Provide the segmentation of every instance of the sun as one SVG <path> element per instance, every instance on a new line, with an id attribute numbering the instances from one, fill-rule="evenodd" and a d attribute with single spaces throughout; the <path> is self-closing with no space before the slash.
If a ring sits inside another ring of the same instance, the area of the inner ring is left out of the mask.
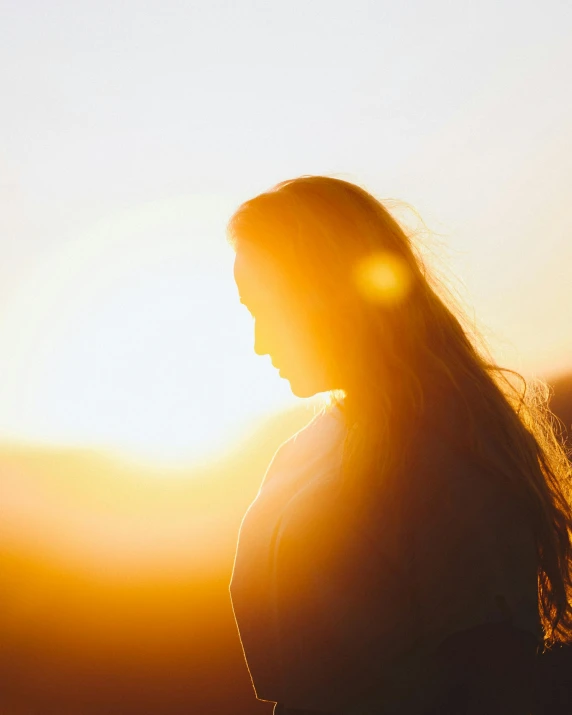
<path id="1" fill-rule="evenodd" d="M 269 360 L 253 353 L 253 323 L 240 305 L 232 269 L 234 254 L 225 239 L 225 223 L 240 201 L 234 197 L 199 193 L 151 202 L 99 222 L 83 234 L 71 237 L 45 264 L 21 277 L 18 293 L 11 294 L 0 311 L 0 438 L 73 445 L 91 445 L 162 463 L 196 462 L 209 457 L 246 429 L 251 420 L 296 402 L 287 382 L 277 375 Z"/>

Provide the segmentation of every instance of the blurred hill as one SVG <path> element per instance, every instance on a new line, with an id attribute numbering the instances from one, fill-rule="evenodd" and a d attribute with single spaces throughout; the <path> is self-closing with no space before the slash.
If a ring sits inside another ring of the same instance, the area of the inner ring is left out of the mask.
<path id="1" fill-rule="evenodd" d="M 552 410 L 559 418 L 563 423 L 567 431 L 568 436 L 572 438 L 572 372 L 557 377 L 550 381 L 553 391 L 553 395 L 550 404 Z"/>
<path id="2" fill-rule="evenodd" d="M 148 470 L 91 450 L 46 449 L 27 445 L 0 445 L 0 571 L 1 577 L 0 632 L 0 711 L 2 715 L 99 714 L 271 713 L 273 705 L 256 702 L 239 642 L 228 592 L 237 534 L 243 514 L 259 488 L 266 467 L 278 445 L 311 420 L 314 413 L 306 405 L 268 419 L 239 444 L 200 470 Z"/>

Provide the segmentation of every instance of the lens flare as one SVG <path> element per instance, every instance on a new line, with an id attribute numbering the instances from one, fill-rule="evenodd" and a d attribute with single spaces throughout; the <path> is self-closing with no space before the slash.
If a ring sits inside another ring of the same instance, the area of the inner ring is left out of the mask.
<path id="1" fill-rule="evenodd" d="M 353 278 L 359 292 L 368 300 L 387 305 L 396 305 L 403 301 L 410 291 L 412 282 L 411 272 L 404 259 L 394 253 L 384 251 L 375 253 L 362 260 L 355 266 Z"/>

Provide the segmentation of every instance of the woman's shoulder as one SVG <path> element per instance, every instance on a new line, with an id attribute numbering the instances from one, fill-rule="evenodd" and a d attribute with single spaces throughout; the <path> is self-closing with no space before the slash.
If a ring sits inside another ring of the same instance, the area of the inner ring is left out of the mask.
<path id="1" fill-rule="evenodd" d="M 261 488 L 279 477 L 282 472 L 286 471 L 290 474 L 303 471 L 309 473 L 320 468 L 320 463 L 330 462 L 334 463 L 339 456 L 340 449 L 343 444 L 343 438 L 345 426 L 340 410 L 335 405 L 322 408 L 315 414 L 307 424 L 281 443 L 274 453 L 264 476 Z"/>

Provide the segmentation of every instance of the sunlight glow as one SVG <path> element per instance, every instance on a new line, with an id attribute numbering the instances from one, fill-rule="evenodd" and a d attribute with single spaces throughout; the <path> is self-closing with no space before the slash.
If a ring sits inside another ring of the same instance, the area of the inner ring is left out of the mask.
<path id="1" fill-rule="evenodd" d="M 296 402 L 287 382 L 279 378 L 269 362 L 253 352 L 253 323 L 240 304 L 232 270 L 234 254 L 225 239 L 225 224 L 238 199 L 214 195 L 190 195 L 152 202 L 98 223 L 82 235 L 72 237 L 41 266 L 25 275 L 0 310 L 0 429 L 3 439 L 47 444 L 78 445 L 108 449 L 136 458 L 171 464 L 203 461 L 249 430 L 252 420 Z"/>
<path id="2" fill-rule="evenodd" d="M 411 279 L 410 272 L 404 260 L 395 254 L 388 252 L 379 252 L 357 264 L 354 271 L 354 279 L 358 289 L 367 299 L 387 305 L 395 305 L 401 302 L 409 292 L 411 285 Z"/>

